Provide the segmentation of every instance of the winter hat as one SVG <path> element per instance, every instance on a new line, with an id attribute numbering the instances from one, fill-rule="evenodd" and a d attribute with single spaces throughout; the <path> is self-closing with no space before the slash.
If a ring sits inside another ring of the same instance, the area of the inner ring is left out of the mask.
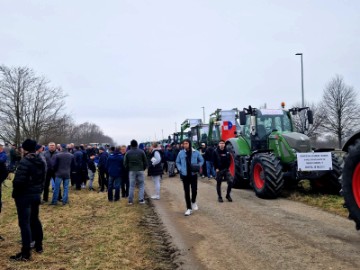
<path id="1" fill-rule="evenodd" d="M 37 144 L 35 148 L 35 151 L 37 151 L 42 148 L 42 145 L 38 144 Z"/>
<path id="2" fill-rule="evenodd" d="M 65 144 L 61 144 L 61 148 L 64 149 L 66 149 L 67 145 Z"/>
<path id="3" fill-rule="evenodd" d="M 35 152 L 36 150 L 37 142 L 35 140 L 27 139 L 22 143 L 22 147 L 25 151 L 30 152 Z"/>
<path id="4" fill-rule="evenodd" d="M 105 151 L 105 148 L 104 147 L 100 147 L 99 150 Z"/>
<path id="5" fill-rule="evenodd" d="M 132 140 L 130 143 L 131 147 L 137 147 L 138 145 L 138 144 L 136 140 Z"/>

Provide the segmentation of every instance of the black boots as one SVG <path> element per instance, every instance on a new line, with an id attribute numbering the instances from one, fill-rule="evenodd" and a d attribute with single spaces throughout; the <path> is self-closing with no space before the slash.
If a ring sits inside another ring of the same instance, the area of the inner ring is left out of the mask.
<path id="1" fill-rule="evenodd" d="M 10 256 L 10 260 L 21 261 L 26 261 L 30 260 L 31 256 L 30 248 L 22 248 L 22 251 L 21 252 L 16 254 L 17 255 Z"/>
<path id="2" fill-rule="evenodd" d="M 229 202 L 232 202 L 233 201 L 230 195 L 228 194 L 227 193 L 226 198 Z"/>

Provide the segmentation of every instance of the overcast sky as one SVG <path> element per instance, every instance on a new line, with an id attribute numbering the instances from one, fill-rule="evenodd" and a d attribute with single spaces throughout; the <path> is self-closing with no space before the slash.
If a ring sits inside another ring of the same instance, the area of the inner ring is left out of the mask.
<path id="1" fill-rule="evenodd" d="M 346 83 L 360 92 L 360 1 L 332 0 L 262 0 L 243 1 L 239 0 L 144 1 L 130 0 L 93 1 L 89 0 L 26 0 L 0 0 L 0 63 L 9 66 L 30 66 L 38 74 L 48 77 L 54 86 L 60 86 L 68 95 L 65 111 L 72 115 L 77 123 L 88 121 L 98 125 L 118 143 L 128 143 L 133 138 L 140 140 L 152 140 L 166 137 L 187 118 L 202 118 L 204 106 L 207 120 L 210 113 L 219 108 L 226 109 L 246 107 L 250 105 L 257 107 L 266 103 L 268 108 L 278 108 L 282 100 L 289 106 L 301 101 L 301 69 L 299 52 L 304 53 L 304 79 L 305 101 L 320 101 L 324 87 L 335 74 L 342 75 Z"/>

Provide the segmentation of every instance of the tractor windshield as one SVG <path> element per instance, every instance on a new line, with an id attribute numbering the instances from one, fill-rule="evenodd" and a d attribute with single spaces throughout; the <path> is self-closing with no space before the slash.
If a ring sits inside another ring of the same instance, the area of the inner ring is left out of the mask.
<path id="1" fill-rule="evenodd" d="M 293 130 L 291 121 L 289 116 L 286 112 L 286 111 L 280 109 L 276 110 L 266 109 L 260 109 L 257 116 L 257 125 L 259 130 L 264 128 L 266 132 L 267 133 L 271 133 L 271 132 L 276 130 L 280 132 L 284 132 L 287 131 L 292 132 Z"/>

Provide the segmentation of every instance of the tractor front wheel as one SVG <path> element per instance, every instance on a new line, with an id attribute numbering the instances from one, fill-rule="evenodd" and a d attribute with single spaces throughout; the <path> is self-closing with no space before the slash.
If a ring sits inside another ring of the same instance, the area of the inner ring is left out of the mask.
<path id="1" fill-rule="evenodd" d="M 271 153 L 262 153 L 254 156 L 251 163 L 251 180 L 253 188 L 257 196 L 261 198 L 265 198 L 270 199 L 277 198 L 281 192 L 284 186 L 284 180 L 283 176 L 282 167 L 279 160 Z"/>
<path id="2" fill-rule="evenodd" d="M 342 182 L 343 195 L 345 200 L 346 205 L 349 211 L 349 217 L 355 221 L 357 230 L 360 230 L 360 139 L 354 145 L 349 147 L 349 151 L 347 156 L 345 160 L 343 171 Z"/>

